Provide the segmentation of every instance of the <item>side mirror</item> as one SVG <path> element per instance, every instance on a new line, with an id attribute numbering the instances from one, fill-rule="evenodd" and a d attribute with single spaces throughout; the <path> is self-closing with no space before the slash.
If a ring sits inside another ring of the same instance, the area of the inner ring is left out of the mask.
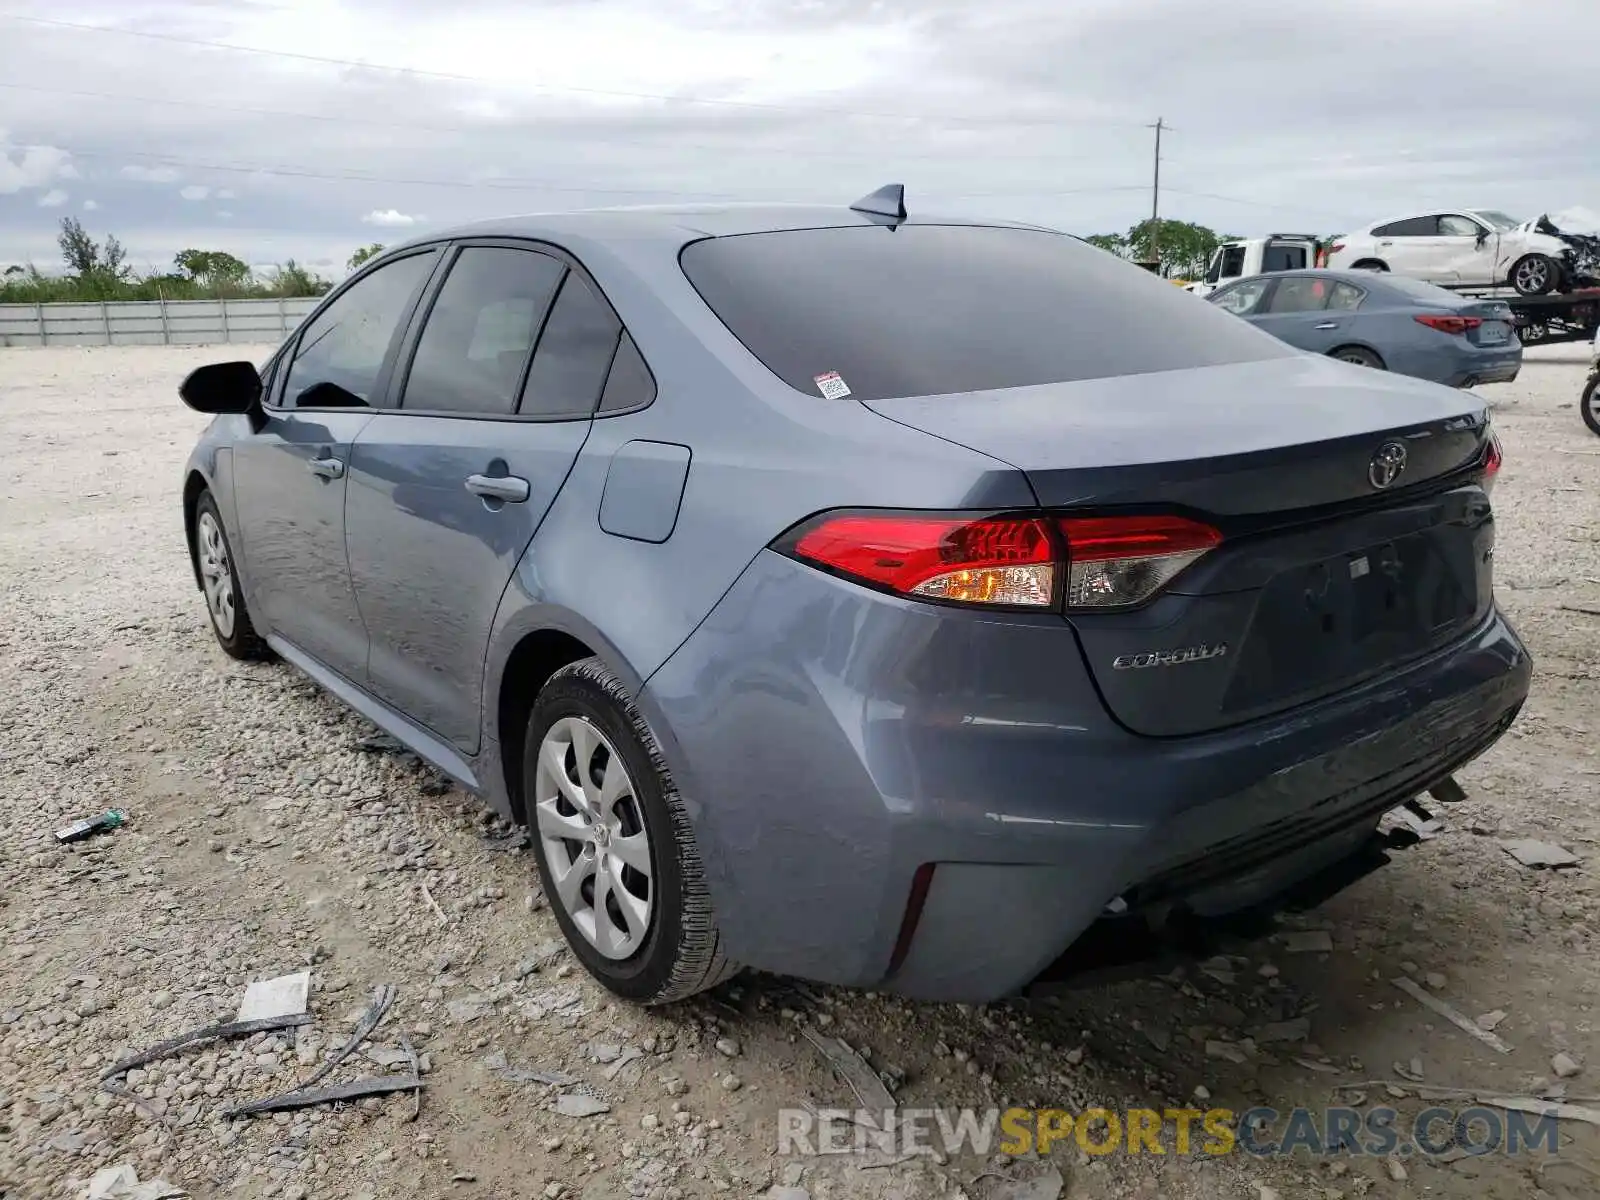
<path id="1" fill-rule="evenodd" d="M 1480 247 L 1484 245 L 1490 236 L 1489 231 L 1480 227 L 1476 239 L 1476 244 Z"/>
<path id="2" fill-rule="evenodd" d="M 179 396 L 187 406 L 198 412 L 213 414 L 237 414 L 250 412 L 258 407 L 262 390 L 262 382 L 255 364 L 244 361 L 207 364 L 189 373 L 179 388 Z"/>

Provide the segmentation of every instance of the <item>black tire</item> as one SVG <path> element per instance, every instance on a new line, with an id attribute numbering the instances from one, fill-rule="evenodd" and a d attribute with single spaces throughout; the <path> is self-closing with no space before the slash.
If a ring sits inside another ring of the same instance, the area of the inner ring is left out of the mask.
<path id="1" fill-rule="evenodd" d="M 525 811 L 542 887 L 572 952 L 595 979 L 615 995 L 637 1004 L 663 1006 L 720 984 L 741 969 L 724 957 L 702 866 L 688 816 L 655 737 L 620 680 L 597 658 L 588 658 L 557 671 L 541 690 L 532 710 L 523 747 Z M 619 960 L 602 956 L 579 929 L 556 891 L 534 810 L 538 757 L 545 735 L 559 720 L 574 717 L 587 721 L 603 734 L 627 769 L 650 848 L 652 912 L 642 945 L 627 958 Z"/>
<path id="2" fill-rule="evenodd" d="M 1543 254 L 1529 254 L 1520 258 L 1513 264 L 1508 276 L 1508 283 L 1521 295 L 1530 296 L 1546 294 L 1558 290 L 1561 282 L 1561 268 L 1556 261 Z"/>
<path id="3" fill-rule="evenodd" d="M 1329 352 L 1329 356 L 1337 360 L 1380 370 L 1387 370 L 1386 365 L 1378 354 L 1361 346 L 1344 346 Z"/>
<path id="4" fill-rule="evenodd" d="M 1366 270 L 1383 273 L 1387 273 L 1390 269 L 1385 262 L 1375 259 L 1363 259 L 1353 264 L 1352 270 Z"/>
<path id="5" fill-rule="evenodd" d="M 1600 436 L 1600 371 L 1590 375 L 1579 403 L 1580 413 L 1585 424 L 1595 436 Z"/>
<path id="6" fill-rule="evenodd" d="M 271 659 L 274 653 L 254 628 L 240 585 L 234 557 L 217 504 L 209 490 L 204 490 L 197 497 L 195 507 L 195 553 L 197 563 L 202 564 L 202 579 L 206 578 L 204 573 L 205 553 L 204 545 L 208 521 L 215 529 L 217 541 L 222 551 L 227 593 L 232 606 L 232 627 L 225 631 L 223 621 L 213 607 L 211 591 L 203 584 L 202 591 L 206 598 L 208 618 L 219 645 L 229 656 L 242 661 Z"/>

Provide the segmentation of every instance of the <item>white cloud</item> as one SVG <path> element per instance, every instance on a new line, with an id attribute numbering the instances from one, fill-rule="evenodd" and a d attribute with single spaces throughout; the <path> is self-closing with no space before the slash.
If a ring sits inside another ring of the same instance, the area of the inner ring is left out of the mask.
<path id="1" fill-rule="evenodd" d="M 83 202 L 82 207 L 84 211 L 96 211 L 99 207 L 98 202 L 92 199 L 88 199 Z"/>
<path id="2" fill-rule="evenodd" d="M 231 219 L 234 215 L 232 211 L 228 210 L 217 210 L 216 216 L 221 219 Z"/>
<path id="3" fill-rule="evenodd" d="M 137 165 L 131 165 L 122 167 L 119 173 L 122 178 L 135 182 L 154 183 L 174 183 L 180 176 L 179 170 L 171 167 L 148 167 Z"/>
<path id="4" fill-rule="evenodd" d="M 231 200 L 236 199 L 236 194 L 232 189 L 222 188 L 215 191 L 215 198 L 220 201 Z"/>
<path id="5" fill-rule="evenodd" d="M 42 187 L 57 178 L 72 177 L 67 174 L 71 169 L 68 151 L 51 146 L 37 145 L 13 148 L 8 147 L 5 131 L 0 128 L 0 195 L 16 193 L 25 189 Z M 13 153 L 19 156 L 13 160 Z"/>
<path id="6" fill-rule="evenodd" d="M 188 185 L 181 189 L 179 194 L 184 200 L 193 202 L 207 199 L 211 192 L 210 187 L 199 185 Z"/>
<path id="7" fill-rule="evenodd" d="M 59 207 L 65 204 L 69 198 L 69 193 L 59 189 L 52 189 L 39 198 L 37 203 L 41 207 Z"/>
<path id="8" fill-rule="evenodd" d="M 396 228 L 409 227 L 416 224 L 421 218 L 391 208 L 384 210 L 374 210 L 361 217 L 361 222 L 376 226 Z"/>

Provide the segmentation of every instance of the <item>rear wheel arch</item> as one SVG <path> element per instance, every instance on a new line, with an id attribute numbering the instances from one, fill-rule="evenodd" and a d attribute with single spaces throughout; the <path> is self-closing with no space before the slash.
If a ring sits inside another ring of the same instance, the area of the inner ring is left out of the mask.
<path id="1" fill-rule="evenodd" d="M 1390 268 L 1384 260 L 1369 257 L 1361 259 L 1352 264 L 1351 270 L 1368 270 L 1380 272 L 1388 272 Z"/>
<path id="2" fill-rule="evenodd" d="M 565 630 L 546 627 L 524 633 L 511 648 L 499 680 L 493 713 L 496 739 L 501 748 L 501 768 L 507 796 L 516 820 L 526 823 L 527 815 L 523 794 L 523 772 L 522 747 L 528 723 L 539 694 L 551 677 L 563 668 L 597 654 L 589 644 Z"/>
<path id="3" fill-rule="evenodd" d="M 1382 356 L 1370 347 L 1354 343 L 1347 343 L 1328 351 L 1328 357 L 1347 362 L 1358 362 L 1362 365 L 1382 370 L 1387 370 L 1387 366 Z"/>

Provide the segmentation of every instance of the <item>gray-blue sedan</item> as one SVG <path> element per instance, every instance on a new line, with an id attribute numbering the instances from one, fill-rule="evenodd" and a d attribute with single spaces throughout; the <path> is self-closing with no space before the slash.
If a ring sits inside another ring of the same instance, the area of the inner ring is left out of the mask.
<path id="1" fill-rule="evenodd" d="M 1248 277 L 1210 294 L 1206 299 L 1303 350 L 1456 387 L 1515 380 L 1520 370 L 1523 352 L 1508 305 L 1502 300 L 1467 298 L 1419 280 L 1368 271 L 1306 270 Z"/>
<path id="2" fill-rule="evenodd" d="M 240 659 L 275 654 L 528 830 L 544 893 L 578 962 L 619 997 L 661 1004 L 717 984 L 741 966 L 936 1000 L 990 1002 L 1027 986 L 1071 948 L 1074 969 L 1221 913 L 1258 908 L 1368 868 L 1381 814 L 1438 785 L 1501 737 L 1527 695 L 1532 664 L 1494 600 L 1492 485 L 1502 457 L 1480 397 L 1302 354 L 1113 255 L 1047 229 L 908 216 L 896 188 L 848 207 L 706 207 L 534 215 L 432 233 L 375 258 L 326 299 L 266 362 L 201 366 L 180 389 L 190 407 L 212 414 L 174 499 L 221 650 Z"/>

